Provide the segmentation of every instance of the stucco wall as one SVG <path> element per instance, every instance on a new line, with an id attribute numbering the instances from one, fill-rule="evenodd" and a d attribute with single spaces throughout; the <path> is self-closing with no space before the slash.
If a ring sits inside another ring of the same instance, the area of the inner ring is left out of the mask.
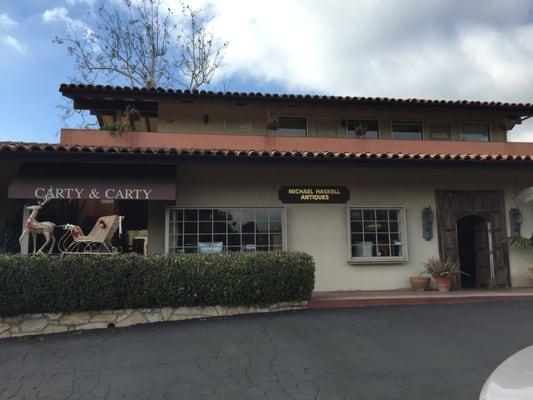
<path id="1" fill-rule="evenodd" d="M 283 206 L 278 199 L 278 188 L 282 185 L 297 185 L 314 184 L 347 186 L 350 190 L 351 198 L 347 205 L 285 204 L 287 245 L 289 249 L 306 251 L 314 256 L 317 264 L 316 290 L 344 290 L 359 289 L 364 290 L 405 288 L 409 286 L 408 277 L 420 273 L 422 264 L 429 256 L 438 255 L 438 245 L 435 225 L 433 241 L 423 240 L 420 213 L 422 208 L 429 205 L 435 210 L 435 189 L 480 190 L 505 190 L 506 212 L 515 205 L 512 199 L 517 187 L 533 184 L 533 175 L 525 171 L 488 167 L 427 166 L 416 168 L 397 165 L 393 167 L 381 165 L 365 166 L 349 163 L 344 164 L 295 162 L 274 165 L 260 162 L 239 162 L 195 161 L 183 161 L 178 169 L 177 205 L 187 207 L 226 207 Z M 407 235 L 408 261 L 402 264 L 388 265 L 352 265 L 348 263 L 349 256 L 347 214 L 347 206 L 405 206 Z M 513 286 L 531 286 L 533 282 L 528 279 L 527 267 L 533 265 L 533 255 L 510 249 L 511 281 Z M 533 206 L 520 206 L 524 216 L 522 235 L 529 236 L 533 230 Z"/>
<path id="2" fill-rule="evenodd" d="M 161 254 L 165 252 L 165 215 L 166 209 L 169 203 L 162 201 L 148 201 L 148 214 L 147 218 L 148 224 L 147 228 L 148 230 L 148 254 Z"/>
<path id="3" fill-rule="evenodd" d="M 173 101 L 160 101 L 158 132 L 209 132 L 232 133 L 225 125 L 225 121 L 250 121 L 251 127 L 249 134 L 266 135 L 271 134 L 265 127 L 267 115 L 267 110 L 274 115 L 307 117 L 308 131 L 308 136 L 314 136 L 318 134 L 315 128 L 317 120 L 336 120 L 339 138 L 346 135 L 346 128 L 340 125 L 342 119 L 365 119 L 378 120 L 381 137 L 386 139 L 391 137 L 391 121 L 419 121 L 423 123 L 424 138 L 429 138 L 429 123 L 450 123 L 452 140 L 459 140 L 459 126 L 461 122 L 484 122 L 489 123 L 491 132 L 491 141 L 506 141 L 506 133 L 502 126 L 504 115 L 491 112 L 485 112 L 438 110 L 388 109 L 364 106 L 299 105 L 298 107 L 276 104 L 251 103 L 244 105 L 235 105 L 230 103 L 218 102 L 214 104 L 205 102 L 193 103 L 177 103 Z M 207 115 L 207 122 L 203 119 Z"/>

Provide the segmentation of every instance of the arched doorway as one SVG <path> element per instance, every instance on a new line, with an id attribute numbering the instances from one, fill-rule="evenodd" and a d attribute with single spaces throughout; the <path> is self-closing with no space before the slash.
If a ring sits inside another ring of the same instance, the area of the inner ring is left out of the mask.
<path id="1" fill-rule="evenodd" d="M 487 251 L 489 255 L 489 263 L 480 269 L 478 264 L 476 271 L 477 287 L 510 287 L 510 279 L 509 260 L 506 242 L 507 235 L 506 228 L 505 199 L 503 191 L 472 191 L 436 190 L 436 199 L 439 252 L 441 257 L 459 258 L 458 221 L 468 216 L 477 216 L 486 222 L 475 224 L 475 218 L 469 221 L 480 231 L 478 238 L 487 237 Z M 486 256 L 478 257 L 478 260 L 487 260 Z M 460 279 L 457 279 L 457 287 L 460 287 Z M 485 247 L 484 242 L 478 251 Z M 467 224 L 468 218 L 462 223 Z M 487 231 L 487 235 L 482 234 Z"/>
<path id="2" fill-rule="evenodd" d="M 461 218 L 457 221 L 458 257 L 462 274 L 460 277 L 460 287 L 464 289 L 483 288 L 492 287 L 493 275 L 491 265 L 491 239 L 489 234 L 490 230 L 490 222 L 484 218 L 477 215 L 468 215 Z"/>

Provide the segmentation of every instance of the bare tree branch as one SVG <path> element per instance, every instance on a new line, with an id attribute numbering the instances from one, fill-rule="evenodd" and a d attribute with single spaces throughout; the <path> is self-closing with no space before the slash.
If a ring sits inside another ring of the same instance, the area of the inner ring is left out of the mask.
<path id="1" fill-rule="evenodd" d="M 222 43 L 206 29 L 209 21 L 204 10 L 195 10 L 182 3 L 177 16 L 171 8 L 163 8 L 162 0 L 123 0 L 122 6 L 109 2 L 102 2 L 93 12 L 94 24 L 74 25 L 69 26 L 66 37 L 55 37 L 54 42 L 66 46 L 68 54 L 72 57 L 79 80 L 85 83 L 106 83 L 123 84 L 147 88 L 164 87 L 180 87 L 191 90 L 195 90 L 211 83 L 214 73 L 220 68 L 227 43 Z"/>
<path id="2" fill-rule="evenodd" d="M 206 30 L 206 24 L 201 14 L 184 4 L 182 11 L 185 21 L 179 40 L 179 46 L 181 49 L 181 57 L 175 61 L 174 66 L 180 70 L 182 74 L 186 79 L 186 85 L 189 90 L 194 90 L 210 83 L 215 72 L 222 65 L 223 59 L 223 52 L 228 43 L 217 44 L 216 38 Z"/>

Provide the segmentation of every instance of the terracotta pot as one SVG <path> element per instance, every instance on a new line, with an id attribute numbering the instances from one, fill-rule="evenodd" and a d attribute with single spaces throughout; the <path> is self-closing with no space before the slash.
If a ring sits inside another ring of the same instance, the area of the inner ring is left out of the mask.
<path id="1" fill-rule="evenodd" d="M 434 276 L 438 289 L 441 292 L 447 292 L 449 291 L 451 286 L 454 281 L 454 276 L 452 275 L 447 275 L 443 276 Z"/>
<path id="2" fill-rule="evenodd" d="M 426 290 L 430 282 L 430 277 L 412 276 L 409 279 L 411 286 L 417 291 L 422 291 Z"/>
<path id="3" fill-rule="evenodd" d="M 131 123 L 132 122 L 136 122 L 140 120 L 140 113 L 138 111 L 134 110 L 129 112 L 128 117 Z"/>

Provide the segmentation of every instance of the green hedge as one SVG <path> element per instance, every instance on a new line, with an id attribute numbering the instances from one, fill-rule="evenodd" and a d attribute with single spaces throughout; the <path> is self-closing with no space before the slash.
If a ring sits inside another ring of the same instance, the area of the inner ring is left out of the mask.
<path id="1" fill-rule="evenodd" d="M 189 254 L 166 256 L 111 255 L 103 256 L 66 256 L 62 258 L 42 256 L 10 255 L 0 255 L 0 316 L 8 316 L 26 313 L 63 312 L 110 309 L 221 305 L 233 306 L 242 305 L 262 305 L 285 301 L 300 301 L 309 299 L 314 286 L 314 262 L 310 255 L 297 252 L 275 252 L 271 253 L 227 253 L 212 255 Z"/>

